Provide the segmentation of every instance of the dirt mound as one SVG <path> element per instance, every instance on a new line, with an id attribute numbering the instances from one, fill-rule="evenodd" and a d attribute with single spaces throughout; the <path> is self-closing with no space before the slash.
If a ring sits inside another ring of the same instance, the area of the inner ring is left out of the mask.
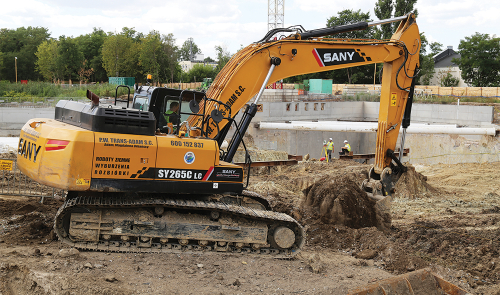
<path id="1" fill-rule="evenodd" d="M 324 177 L 305 190 L 305 199 L 302 208 L 309 218 L 319 220 L 324 223 L 329 224 L 344 225 L 353 228 L 376 226 L 377 222 L 374 206 L 375 202 L 369 198 L 354 180 L 354 175 L 346 175 L 336 178 Z"/>
<path id="2" fill-rule="evenodd" d="M 0 268 L 2 275 L 0 275 L 0 290 L 8 294 L 31 294 L 35 295 L 48 294 L 42 287 L 37 284 L 36 280 L 33 275 L 28 268 L 24 266 L 12 265 L 7 265 Z"/>
<path id="3" fill-rule="evenodd" d="M 427 182 L 427 177 L 418 172 L 415 171 L 415 167 L 410 164 L 406 164 L 407 172 L 403 173 L 397 183 L 395 187 L 396 190 L 395 197 L 402 198 L 408 198 L 412 199 L 416 198 L 427 197 L 431 194 L 437 193 L 439 191 L 429 184 Z"/>
<path id="4" fill-rule="evenodd" d="M 31 204 L 26 204 L 15 210 L 16 214 L 24 214 L 29 213 L 34 211 L 38 208 Z"/>
<path id="5" fill-rule="evenodd" d="M 53 223 L 55 215 L 62 202 L 61 200 L 45 199 L 44 204 L 39 203 L 37 199 L 0 199 L 0 233 L 4 242 L 15 244 L 21 244 L 44 243 L 54 240 L 54 235 L 52 231 Z"/>

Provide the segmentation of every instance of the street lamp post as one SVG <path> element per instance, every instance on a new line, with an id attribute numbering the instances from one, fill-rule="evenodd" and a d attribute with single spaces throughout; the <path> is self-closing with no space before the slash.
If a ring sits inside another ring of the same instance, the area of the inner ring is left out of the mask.
<path id="1" fill-rule="evenodd" d="M 15 69 L 16 83 L 17 85 L 17 57 L 15 57 Z"/>

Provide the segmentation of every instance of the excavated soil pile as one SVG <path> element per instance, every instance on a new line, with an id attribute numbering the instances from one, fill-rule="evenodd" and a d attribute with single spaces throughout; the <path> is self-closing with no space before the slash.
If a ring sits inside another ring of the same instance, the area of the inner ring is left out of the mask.
<path id="1" fill-rule="evenodd" d="M 358 228 L 376 226 L 375 202 L 368 198 L 366 194 L 353 179 L 355 175 L 349 174 L 337 178 L 325 177 L 321 179 L 304 191 L 305 197 L 303 205 L 304 215 L 305 219 L 310 219 L 319 221 L 328 224 L 344 225 L 353 228 Z"/>
<path id="2" fill-rule="evenodd" d="M 402 198 L 408 198 L 412 199 L 424 197 L 428 197 L 431 193 L 432 194 L 438 193 L 438 190 L 429 184 L 427 182 L 427 177 L 418 172 L 415 171 L 415 167 L 408 163 L 407 168 L 407 172 L 402 175 L 398 181 L 395 187 L 396 190 L 395 197 Z"/>
<path id="3" fill-rule="evenodd" d="M 39 203 L 36 199 L 28 199 L 25 201 L 20 201 L 5 199 L 0 199 L 0 234 L 4 243 L 20 244 L 45 243 L 54 239 L 54 235 L 52 231 L 54 218 L 56 213 L 62 202 L 61 200 L 45 199 L 44 204 Z"/>
<path id="4" fill-rule="evenodd" d="M 399 226 L 393 230 L 392 239 L 398 244 L 405 248 L 407 252 L 417 253 L 444 266 L 455 269 L 463 270 L 471 274 L 467 279 L 470 285 L 474 286 L 500 282 L 500 276 L 500 230 L 497 225 L 500 220 L 498 213 L 483 213 L 474 215 L 464 214 L 456 214 L 443 220 L 430 221 L 420 218 L 406 225 Z"/>

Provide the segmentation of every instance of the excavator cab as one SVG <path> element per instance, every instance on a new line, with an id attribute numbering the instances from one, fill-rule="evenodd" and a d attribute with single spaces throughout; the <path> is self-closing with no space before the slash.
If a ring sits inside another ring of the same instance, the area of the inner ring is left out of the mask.
<path id="1" fill-rule="evenodd" d="M 194 100 L 198 103 L 202 100 L 205 95 L 203 92 L 188 90 L 184 90 L 161 87 L 145 87 L 141 86 L 136 89 L 134 94 L 132 106 L 135 109 L 152 112 L 156 120 L 156 127 L 163 133 L 172 133 L 172 130 L 169 132 L 167 127 L 169 122 L 174 124 L 172 125 L 178 125 L 186 120 L 193 113 L 190 109 L 189 105 L 192 100 Z M 179 106 L 174 115 L 173 113 L 167 114 L 170 109 L 171 104 L 177 102 Z M 172 119 L 167 122 L 166 117 L 170 117 Z"/>

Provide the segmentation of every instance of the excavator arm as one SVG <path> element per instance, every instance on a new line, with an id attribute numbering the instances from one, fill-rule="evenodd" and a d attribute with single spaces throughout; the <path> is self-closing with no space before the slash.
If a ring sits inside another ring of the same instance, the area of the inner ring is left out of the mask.
<path id="1" fill-rule="evenodd" d="M 256 105 L 265 87 L 276 81 L 293 76 L 379 63 L 383 63 L 382 83 L 374 168 L 370 172 L 370 178 L 362 185 L 371 197 L 379 201 L 392 194 L 394 185 L 404 169 L 399 159 L 393 156 L 400 129 L 404 120 L 406 129 L 409 124 L 414 77 L 419 64 L 419 55 L 421 44 L 419 32 L 414 13 L 401 17 L 369 23 L 363 22 L 354 24 L 308 31 L 300 30 L 283 39 L 269 41 L 275 31 L 270 32 L 261 41 L 250 45 L 236 53 L 218 75 L 205 95 L 211 100 L 201 101 L 199 114 L 209 114 L 192 116 L 188 120 L 190 126 L 200 127 L 207 124 L 205 136 L 217 139 L 220 145 L 225 135 L 224 128 L 231 120 L 221 120 L 222 117 L 231 118 L 255 96 L 255 101 L 247 107 L 228 148 L 228 152 L 223 160 L 230 162 L 248 126 L 256 111 Z M 324 38 L 326 36 L 349 31 L 365 29 L 370 26 L 388 23 L 401 21 L 396 31 L 390 40 L 343 39 Z M 210 116 L 219 117 L 211 120 Z"/>
<path id="2" fill-rule="evenodd" d="M 200 113 L 210 114 L 211 110 L 217 108 L 225 118 L 229 113 L 227 108 L 219 108 L 219 101 L 230 107 L 232 117 L 258 94 L 256 101 L 265 87 L 276 81 L 293 76 L 353 67 L 377 63 L 384 63 L 383 69 L 376 157 L 375 171 L 380 174 L 392 161 L 386 153 L 387 149 L 394 150 L 401 125 L 412 80 L 419 61 L 420 41 L 419 31 L 413 13 L 404 17 L 396 18 L 402 20 L 397 30 L 390 40 L 364 40 L 323 38 L 318 35 L 335 33 L 335 27 L 294 34 L 282 40 L 251 44 L 237 53 L 220 72 L 205 95 L 214 101 L 200 104 Z M 225 119 L 218 123 L 209 119 L 208 137 L 215 138 L 229 121 Z M 190 126 L 201 126 L 201 122 L 206 118 L 192 115 L 189 121 Z M 340 31 L 357 29 L 367 27 L 362 25 L 355 26 L 350 25 Z"/>

